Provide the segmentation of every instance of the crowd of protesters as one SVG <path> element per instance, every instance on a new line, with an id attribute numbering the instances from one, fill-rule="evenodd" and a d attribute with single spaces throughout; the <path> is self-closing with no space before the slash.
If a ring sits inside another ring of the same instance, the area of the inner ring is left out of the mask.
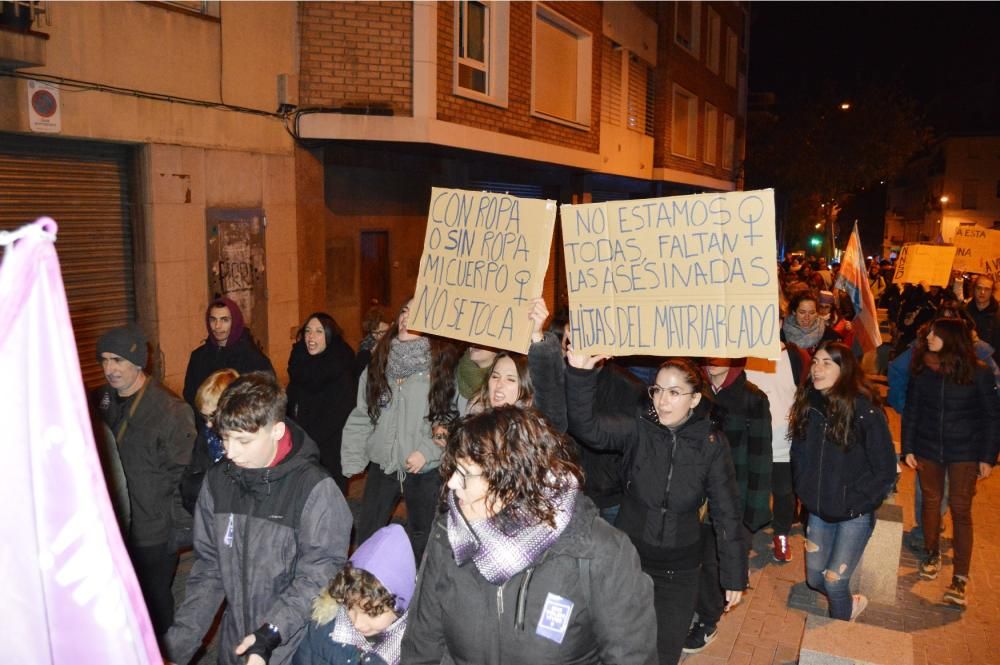
<path id="1" fill-rule="evenodd" d="M 108 383 L 97 395 L 96 408 L 106 435 L 101 452 L 116 510 L 156 633 L 170 662 L 186 663 L 195 655 L 223 600 L 219 658 L 221 663 L 500 663 L 516 654 L 518 662 L 677 663 L 682 653 L 698 653 L 716 638 L 718 625 L 746 590 L 752 534 L 770 527 L 775 563 L 794 560 L 789 538 L 797 521 L 805 528 L 807 583 L 828 597 L 831 617 L 854 621 L 868 600 L 850 593 L 850 579 L 875 525 L 874 512 L 895 485 L 897 458 L 880 397 L 861 369 L 850 300 L 838 286 L 837 264 L 793 258 L 780 265 L 781 353 L 778 359 L 607 358 L 575 352 L 565 317 L 533 300 L 531 345 L 526 355 L 475 347 L 409 330 L 409 302 L 392 318 L 376 307 L 365 317 L 362 346 L 356 355 L 333 317 L 318 311 L 303 320 L 288 361 L 288 386 L 282 387 L 232 299 L 216 298 L 205 311 L 206 339 L 190 356 L 181 401 L 146 373 L 147 341 L 137 326 L 113 329 L 100 338 L 97 349 Z M 977 480 L 989 477 L 1000 443 L 999 371 L 991 359 L 1000 327 L 992 280 L 979 276 L 966 304 L 957 289 L 893 284 L 891 262 L 870 262 L 869 286 L 888 315 L 892 337 L 877 354 L 879 364 L 892 363 L 889 404 L 902 413 L 905 464 L 919 471 L 918 525 L 909 542 L 922 553 L 921 576 L 932 580 L 941 567 L 938 525 L 946 504 L 955 524 L 954 576 L 944 600 L 965 605 L 972 537 L 971 505 Z M 170 590 L 180 548 L 193 547 L 194 563 L 183 602 L 175 608 Z M 358 519 L 345 501 L 349 478 L 365 477 Z M 389 523 L 401 499 L 406 505 L 405 529 Z"/>

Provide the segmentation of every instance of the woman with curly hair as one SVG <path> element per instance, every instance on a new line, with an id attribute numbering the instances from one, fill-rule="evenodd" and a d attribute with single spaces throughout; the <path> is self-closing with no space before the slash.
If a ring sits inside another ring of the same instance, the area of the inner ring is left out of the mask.
<path id="1" fill-rule="evenodd" d="M 458 355 L 451 344 L 423 336 L 407 328 L 410 301 L 401 308 L 395 323 L 375 347 L 370 365 L 361 376 L 356 405 L 344 425 L 341 457 L 344 476 L 350 477 L 368 469 L 357 532 L 357 542 L 365 542 L 377 529 L 386 526 L 402 494 L 407 506 L 407 527 L 418 561 L 422 555 L 436 510 L 441 481 L 437 470 L 443 449 L 433 443 L 432 424 L 449 421 L 455 413 L 455 371 Z"/>
<path id="2" fill-rule="evenodd" d="M 792 441 L 791 462 L 796 493 L 809 512 L 805 549 L 808 585 L 828 596 L 830 617 L 853 621 L 867 606 L 867 597 L 850 593 L 850 579 L 864 551 L 875 524 L 875 512 L 891 489 L 896 476 L 896 455 L 886 418 L 875 392 L 850 349 L 838 342 L 823 342 L 814 354 L 809 379 L 798 388 L 789 419 L 789 437 Z"/>
<path id="3" fill-rule="evenodd" d="M 919 470 L 918 477 L 923 496 L 922 514 L 925 554 L 919 568 L 920 577 L 929 580 L 936 579 L 941 567 L 939 545 L 940 535 L 941 505 L 946 477 L 948 481 L 948 500 L 953 522 L 954 570 L 951 584 L 945 591 L 944 602 L 965 607 L 973 540 L 972 505 L 977 480 L 989 477 L 1000 449 L 1000 403 L 993 374 L 975 355 L 972 336 L 963 320 L 956 318 L 943 318 L 933 321 L 926 337 L 926 351 L 914 351 L 902 423 L 902 448 L 907 466 Z"/>
<path id="4" fill-rule="evenodd" d="M 729 608 L 737 605 L 748 582 L 748 567 L 734 466 L 725 437 L 712 426 L 706 377 L 698 366 L 687 358 L 669 358 L 658 369 L 654 384 L 648 387 L 647 411 L 602 412 L 597 404 L 598 372 L 593 370 L 603 358 L 575 353 L 570 345 L 566 382 L 570 431 L 587 432 L 590 445 L 596 449 L 621 450 L 625 489 L 616 525 L 628 535 L 638 551 L 643 570 L 653 578 L 659 661 L 662 665 L 677 664 L 695 610 L 701 565 L 701 509 L 707 500 L 718 549 L 720 582 Z"/>
<path id="5" fill-rule="evenodd" d="M 403 642 L 403 662 L 413 665 L 447 662 L 489 665 L 505 663 L 655 664 L 651 582 L 640 570 L 638 556 L 626 537 L 599 518 L 595 505 L 580 492 L 581 474 L 574 461 L 570 444 L 533 409 L 502 406 L 466 418 L 450 438 L 440 469 L 448 484 L 443 494 L 448 510 L 436 522 L 419 577 Z"/>

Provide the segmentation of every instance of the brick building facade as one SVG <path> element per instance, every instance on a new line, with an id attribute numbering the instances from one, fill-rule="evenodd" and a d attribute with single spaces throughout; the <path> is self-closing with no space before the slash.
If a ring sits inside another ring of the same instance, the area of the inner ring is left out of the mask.
<path id="1" fill-rule="evenodd" d="M 300 2 L 300 82 L 296 128 L 301 140 L 296 162 L 298 220 L 299 292 L 303 310 L 327 309 L 341 322 L 353 343 L 360 338 L 360 319 L 373 298 L 393 311 L 414 290 L 430 190 L 434 186 L 500 191 L 567 202 L 649 197 L 739 188 L 745 129 L 748 46 L 748 3 L 696 2 L 417 2 Z M 562 252 L 553 251 L 545 292 L 550 303 L 562 300 Z"/>

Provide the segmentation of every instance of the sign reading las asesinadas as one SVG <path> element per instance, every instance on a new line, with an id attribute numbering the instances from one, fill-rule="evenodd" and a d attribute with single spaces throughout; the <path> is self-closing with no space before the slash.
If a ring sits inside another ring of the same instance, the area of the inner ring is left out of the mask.
<path id="1" fill-rule="evenodd" d="M 556 209 L 555 202 L 493 193 L 433 188 L 423 249 L 414 299 L 410 308 L 408 326 L 412 329 L 471 342 L 476 345 L 501 348 L 526 354 L 531 337 L 530 300 L 541 296 L 550 252 Z"/>
<path id="2" fill-rule="evenodd" d="M 773 190 L 750 191 L 561 206 L 572 342 L 578 351 L 616 355 L 673 355 L 727 357 L 755 356 L 776 358 L 780 352 L 780 326 L 776 262 Z"/>

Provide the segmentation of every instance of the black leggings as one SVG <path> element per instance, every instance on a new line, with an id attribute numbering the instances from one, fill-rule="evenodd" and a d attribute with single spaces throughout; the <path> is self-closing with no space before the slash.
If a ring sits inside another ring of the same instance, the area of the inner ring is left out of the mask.
<path id="1" fill-rule="evenodd" d="M 357 533 L 358 545 L 366 541 L 374 532 L 387 524 L 401 496 L 406 501 L 407 515 L 407 528 L 418 566 L 428 540 L 430 528 L 437 513 L 441 484 L 440 475 L 437 468 L 421 473 L 407 474 L 401 486 L 396 474 L 385 474 L 377 464 L 369 464 Z"/>
<path id="2" fill-rule="evenodd" d="M 775 535 L 789 535 L 794 519 L 796 500 L 792 483 L 791 462 L 775 462 L 772 466 L 772 475 L 773 519 L 772 524 Z"/>

